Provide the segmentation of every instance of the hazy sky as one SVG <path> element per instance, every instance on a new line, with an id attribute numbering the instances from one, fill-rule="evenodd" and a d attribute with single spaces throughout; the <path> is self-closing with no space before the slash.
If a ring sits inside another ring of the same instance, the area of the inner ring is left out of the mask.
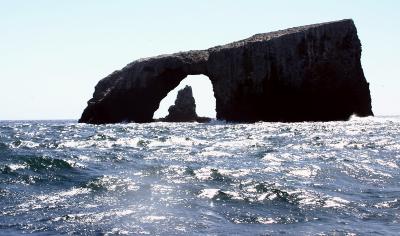
<path id="1" fill-rule="evenodd" d="M 373 111 L 378 115 L 400 114 L 399 46 L 400 32 L 400 1 L 349 0 L 337 1 L 304 0 L 276 1 L 193 0 L 145 1 L 72 0 L 64 1 L 40 0 L 31 1 L 27 0 L 0 0 L 0 119 L 78 119 L 87 102 L 91 97 L 97 82 L 115 70 L 119 69 L 135 59 L 191 49 L 203 49 L 248 37 L 254 34 L 307 24 L 350 18 L 354 20 L 363 46 L 362 65 L 372 93 Z M 200 88 L 194 88 L 195 96 L 203 94 L 203 86 L 209 86 L 209 81 L 203 77 L 192 77 L 188 80 L 198 81 Z M 213 102 L 205 92 L 204 94 L 205 104 L 202 109 Z M 169 105 L 163 105 L 165 111 Z M 204 110 L 202 114 L 209 112 Z"/>

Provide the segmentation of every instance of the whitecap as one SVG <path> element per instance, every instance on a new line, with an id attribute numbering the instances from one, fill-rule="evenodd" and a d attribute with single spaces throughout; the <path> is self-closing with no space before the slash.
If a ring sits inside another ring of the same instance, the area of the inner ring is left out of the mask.
<path id="1" fill-rule="evenodd" d="M 377 159 L 376 162 L 381 165 L 387 167 L 395 169 L 398 169 L 399 167 L 395 162 L 391 161 L 386 161 L 381 159 Z"/>
<path id="2" fill-rule="evenodd" d="M 391 201 L 386 201 L 375 204 L 374 207 L 379 208 L 390 208 L 392 205 L 397 203 L 398 201 L 398 199 L 395 199 Z"/>
<path id="3" fill-rule="evenodd" d="M 121 229 L 116 228 L 112 228 L 114 229 L 111 229 L 111 231 L 105 233 L 105 236 L 114 235 L 129 235 L 130 233 L 129 231 Z"/>
<path id="4" fill-rule="evenodd" d="M 205 189 L 201 190 L 200 194 L 197 196 L 201 198 L 206 198 L 211 199 L 218 195 L 220 193 L 220 189 L 215 189 L 211 188 L 209 189 Z"/>
<path id="5" fill-rule="evenodd" d="M 348 205 L 349 201 L 339 197 L 333 197 L 325 200 L 324 203 L 323 207 L 326 208 L 337 208 L 344 207 L 347 203 Z"/>
<path id="6" fill-rule="evenodd" d="M 310 178 L 315 176 L 319 170 L 320 168 L 316 166 L 312 166 L 314 167 L 307 168 L 303 168 L 293 169 L 289 171 L 289 174 L 292 175 L 299 177 L 306 178 Z"/>
<path id="7" fill-rule="evenodd" d="M 297 199 L 299 199 L 299 204 L 300 204 L 304 206 L 315 206 L 319 204 L 320 200 L 320 198 L 318 194 L 313 192 L 302 190 L 297 192 Z M 290 194 L 293 194 L 293 192 L 290 192 Z"/>
<path id="8" fill-rule="evenodd" d="M 88 156 L 84 155 L 80 155 L 79 154 L 78 159 L 84 161 L 88 161 L 92 159 Z"/>
<path id="9" fill-rule="evenodd" d="M 59 193 L 55 195 L 55 196 L 59 195 L 57 196 L 63 197 L 67 196 L 69 197 L 78 195 L 82 194 L 86 194 L 90 192 L 90 189 L 84 188 L 76 188 L 74 187 L 69 190 L 60 192 Z"/>
<path id="10" fill-rule="evenodd" d="M 28 166 L 27 165 L 23 164 L 9 164 L 8 167 L 13 171 L 20 169 L 24 169 Z"/>
<path id="11" fill-rule="evenodd" d="M 241 195 L 237 192 L 231 191 L 219 191 L 229 196 L 231 198 L 229 199 L 238 200 L 244 200 L 244 198 L 240 196 Z"/>
<path id="12" fill-rule="evenodd" d="M 109 191 L 117 191 L 115 190 L 123 191 L 127 191 L 125 190 L 131 191 L 135 191 L 139 189 L 139 186 L 135 185 L 137 184 L 129 178 L 122 179 L 122 178 L 115 177 L 113 176 L 105 175 L 100 178 L 90 182 L 90 184 L 94 184 L 96 186 L 104 188 L 108 190 Z"/>
<path id="13" fill-rule="evenodd" d="M 256 221 L 259 223 L 264 224 L 273 224 L 278 222 L 272 218 L 268 217 L 269 218 L 265 217 L 257 217 Z"/>
<path id="14" fill-rule="evenodd" d="M 211 179 L 211 176 L 212 172 L 210 168 L 204 167 L 200 169 L 194 171 L 196 178 L 200 180 L 206 180 Z"/>
<path id="15" fill-rule="evenodd" d="M 263 161 L 267 161 L 268 163 L 268 165 L 278 166 L 282 165 L 283 160 L 281 158 L 277 158 L 276 155 L 269 153 L 267 153 L 262 159 Z"/>
<path id="16" fill-rule="evenodd" d="M 141 140 L 138 138 L 120 138 L 113 142 L 113 146 L 114 145 L 122 147 L 128 147 L 133 148 L 137 147 L 146 143 L 146 142 L 147 141 Z"/>
<path id="17" fill-rule="evenodd" d="M 194 145 L 196 141 L 191 139 L 192 138 L 176 137 L 169 137 L 164 140 L 160 141 L 153 141 L 147 146 L 152 147 L 160 147 L 164 146 L 168 147 L 173 146 L 173 147 L 178 146 L 192 146 Z"/>
<path id="18" fill-rule="evenodd" d="M 122 210 L 118 211 L 118 210 L 114 212 L 114 215 L 121 217 L 122 216 L 130 215 L 134 213 L 134 211 L 129 209 L 125 209 L 127 210 Z"/>
<path id="19" fill-rule="evenodd" d="M 145 223 L 153 223 L 151 222 L 166 220 L 167 218 L 166 216 L 156 215 L 148 215 L 150 216 L 146 216 L 142 218 Z"/>
<path id="20" fill-rule="evenodd" d="M 76 188 L 74 187 L 68 190 L 56 193 L 45 195 L 41 195 L 37 196 L 37 199 L 44 203 L 50 204 L 54 204 L 65 201 L 65 198 L 69 197 L 73 197 L 77 195 L 86 194 L 90 192 L 90 189 L 84 188 Z"/>
<path id="21" fill-rule="evenodd" d="M 40 144 L 32 141 L 21 141 L 17 142 L 14 142 L 10 145 L 12 149 L 13 148 L 25 148 L 23 147 L 30 148 L 35 148 L 40 146 Z"/>
<path id="22" fill-rule="evenodd" d="M 75 161 L 71 160 L 66 160 L 67 163 L 72 167 L 80 168 L 84 168 L 86 167 L 85 165 Z"/>

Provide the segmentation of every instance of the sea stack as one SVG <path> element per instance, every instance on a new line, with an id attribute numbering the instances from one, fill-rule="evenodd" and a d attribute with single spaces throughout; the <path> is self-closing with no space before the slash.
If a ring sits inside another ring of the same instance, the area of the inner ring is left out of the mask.
<path id="1" fill-rule="evenodd" d="M 151 122 L 161 100 L 187 76 L 201 74 L 208 76 L 212 84 L 216 101 L 217 119 L 239 122 L 272 121 L 292 122 L 301 121 L 318 121 L 347 120 L 351 115 L 364 116 L 372 115 L 369 85 L 364 76 L 360 61 L 361 53 L 361 45 L 353 20 L 342 20 L 331 22 L 304 26 L 262 34 L 257 34 L 247 39 L 203 50 L 188 51 L 136 60 L 120 70 L 114 72 L 102 80 L 96 85 L 94 93 L 82 115 L 79 122 L 99 124 L 104 123 L 131 122 Z"/>
<path id="2" fill-rule="evenodd" d="M 186 86 L 186 87 L 178 91 L 177 97 L 174 105 L 170 106 L 168 110 L 169 114 L 163 119 L 163 121 L 172 122 L 191 122 L 196 121 L 197 117 L 195 100 L 193 96 L 192 89 L 190 86 Z"/>

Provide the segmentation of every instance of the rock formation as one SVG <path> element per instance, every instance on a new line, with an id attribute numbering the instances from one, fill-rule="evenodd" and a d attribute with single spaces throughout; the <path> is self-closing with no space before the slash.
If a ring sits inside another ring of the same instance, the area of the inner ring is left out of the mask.
<path id="1" fill-rule="evenodd" d="M 361 45 L 353 20 L 340 21 L 304 26 L 268 33 L 255 35 L 247 39 L 204 50 L 190 51 L 136 60 L 122 69 L 115 72 L 103 79 L 96 85 L 94 93 L 82 115 L 80 122 L 92 123 L 139 122 L 153 122 L 153 113 L 158 109 L 160 101 L 188 75 L 204 74 L 211 80 L 216 100 L 217 119 L 243 122 L 266 121 L 315 121 L 346 120 L 353 114 L 360 116 L 372 115 L 369 85 L 364 76 L 360 61 L 361 53 Z"/>
<path id="2" fill-rule="evenodd" d="M 205 117 L 199 117 L 196 113 L 196 107 L 195 100 L 193 96 L 192 89 L 190 86 L 184 86 L 186 87 L 178 91 L 177 97 L 174 105 L 170 106 L 168 110 L 169 114 L 164 118 L 157 119 L 154 121 L 173 122 L 207 122 L 211 121 L 211 118 Z"/>
<path id="3" fill-rule="evenodd" d="M 192 89 L 190 86 L 186 86 L 185 88 L 178 91 L 177 97 L 174 105 L 170 106 L 168 110 L 169 114 L 162 120 L 164 121 L 175 122 L 181 122 L 196 121 L 197 117 L 195 100 L 192 93 Z"/>

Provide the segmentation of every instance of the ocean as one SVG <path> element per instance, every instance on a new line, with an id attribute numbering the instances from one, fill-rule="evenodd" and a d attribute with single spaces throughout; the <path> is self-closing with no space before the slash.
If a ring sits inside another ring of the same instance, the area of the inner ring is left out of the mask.
<path id="1" fill-rule="evenodd" d="M 374 117 L 362 118 L 352 117 L 350 121 L 336 122 L 271 123 L 263 122 L 249 124 L 214 121 L 207 123 L 166 123 L 94 125 L 80 124 L 73 120 L 57 121 L 0 121 L 0 235 L 18 235 L 28 233 L 37 235 L 278 235 L 400 235 L 400 117 Z"/>

